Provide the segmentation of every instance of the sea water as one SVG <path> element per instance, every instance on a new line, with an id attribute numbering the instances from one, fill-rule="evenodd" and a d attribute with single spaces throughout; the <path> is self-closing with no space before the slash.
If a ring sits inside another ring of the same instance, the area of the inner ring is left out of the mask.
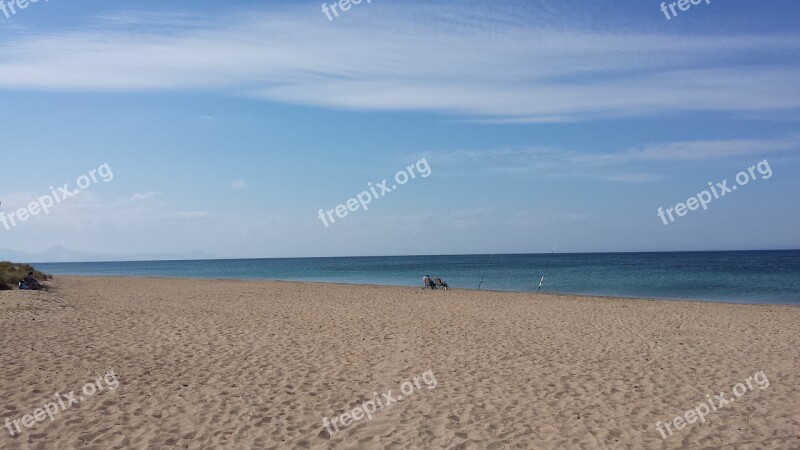
<path id="1" fill-rule="evenodd" d="M 211 260 L 66 263 L 40 263 L 35 266 L 45 272 L 54 274 L 285 280 L 408 286 L 422 286 L 422 276 L 440 277 L 453 288 L 490 290 L 535 292 L 543 274 L 545 278 L 541 291 L 545 293 L 562 293 L 633 297 L 683 299 L 753 303 L 800 304 L 800 250 L 771 251 L 679 252 L 651 253 L 530 254 L 356 257 L 257 259 L 223 259 Z"/>

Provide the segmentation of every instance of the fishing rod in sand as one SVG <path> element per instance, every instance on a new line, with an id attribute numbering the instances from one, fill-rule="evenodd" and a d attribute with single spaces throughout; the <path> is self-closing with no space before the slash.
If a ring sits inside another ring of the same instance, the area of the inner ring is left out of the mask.
<path id="1" fill-rule="evenodd" d="M 554 245 L 553 249 L 549 258 L 543 274 L 540 280 L 540 282 L 538 286 L 537 292 L 538 294 L 543 284 L 544 279 L 548 268 L 552 259 L 554 252 L 556 248 L 557 242 Z"/>
<path id="2" fill-rule="evenodd" d="M 487 260 L 487 264 L 481 278 L 478 288 L 479 291 L 484 280 L 484 278 L 487 271 L 489 267 L 493 254 L 491 254 L 489 259 Z"/>

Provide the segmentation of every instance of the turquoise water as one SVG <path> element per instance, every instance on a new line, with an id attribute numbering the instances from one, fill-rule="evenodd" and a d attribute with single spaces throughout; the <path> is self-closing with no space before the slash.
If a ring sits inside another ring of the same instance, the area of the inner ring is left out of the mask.
<path id="1" fill-rule="evenodd" d="M 411 286 L 420 286 L 423 275 L 439 276 L 453 288 L 477 289 L 485 270 L 485 276 L 481 290 L 536 291 L 541 275 L 547 266 L 547 273 L 542 292 L 654 298 L 668 298 L 751 303 L 800 304 L 800 250 L 782 251 L 554 254 L 548 268 L 549 254 L 417 256 L 216 260 L 178 261 L 65 263 L 36 263 L 38 269 L 54 274 L 289 280 Z"/>

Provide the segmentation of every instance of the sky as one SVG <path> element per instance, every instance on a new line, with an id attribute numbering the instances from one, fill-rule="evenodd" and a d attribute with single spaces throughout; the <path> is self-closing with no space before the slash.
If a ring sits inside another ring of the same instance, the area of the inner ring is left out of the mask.
<path id="1" fill-rule="evenodd" d="M 549 252 L 557 241 L 559 252 L 614 252 L 800 248 L 800 30 L 800 5 L 796 1 L 706 0 L 674 15 L 654 0 L 584 1 L 363 1 L 327 16 L 320 1 L 40 1 L 12 11 L 6 0 L 0 12 L 0 159 L 0 251 L 41 252 L 58 245 L 77 251 L 115 254 L 204 252 L 226 258 Z M 689 211 L 675 206 L 721 183 L 731 189 L 741 171 L 748 182 Z M 366 208 L 336 208 L 384 181 L 391 192 L 372 197 Z M 399 186 L 394 176 L 411 165 L 417 175 Z M 73 194 L 79 180 L 87 187 L 75 195 L 58 197 L 63 185 Z M 48 195 L 59 200 L 44 213 Z"/>

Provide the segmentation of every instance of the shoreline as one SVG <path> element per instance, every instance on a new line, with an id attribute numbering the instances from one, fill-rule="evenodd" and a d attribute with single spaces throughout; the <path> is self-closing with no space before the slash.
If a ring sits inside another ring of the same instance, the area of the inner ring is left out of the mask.
<path id="1" fill-rule="evenodd" d="M 565 254 L 555 256 L 543 286 L 545 292 L 573 295 L 734 303 L 800 305 L 800 251 L 754 251 L 749 253 L 735 252 L 731 256 L 718 252 L 664 253 L 588 254 Z M 422 287 L 421 276 L 428 273 L 440 276 L 454 288 L 533 293 L 550 261 L 550 256 L 523 254 L 502 255 L 336 258 L 302 258 L 280 259 L 173 261 L 101 263 L 65 263 L 39 264 L 39 269 L 55 274 L 114 276 L 216 278 L 312 282 Z"/>
<path id="2" fill-rule="evenodd" d="M 669 302 L 708 303 L 738 305 L 779 306 L 800 307 L 800 303 L 792 303 L 779 301 L 767 302 L 758 302 L 691 298 L 665 297 L 629 296 L 594 294 L 584 294 L 553 292 L 544 292 L 538 293 L 531 291 L 481 289 L 453 287 L 449 290 L 480 293 L 481 292 L 489 292 L 501 294 L 517 294 L 533 296 L 571 297 L 592 298 L 610 300 L 637 300 L 653 302 L 667 301 Z M 416 289 L 416 286 L 406 285 L 388 285 L 364 283 L 350 283 L 338 281 L 304 281 L 277 279 L 251 278 L 233 278 L 160 276 L 144 275 L 86 275 L 64 274 L 52 274 L 52 278 L 65 277 L 108 278 L 123 278 L 158 280 L 196 280 L 219 281 L 233 281 L 279 283 L 315 284 L 352 287 L 357 286 L 379 288 L 405 288 Z M 419 290 L 423 290 L 423 286 L 419 286 Z"/>

